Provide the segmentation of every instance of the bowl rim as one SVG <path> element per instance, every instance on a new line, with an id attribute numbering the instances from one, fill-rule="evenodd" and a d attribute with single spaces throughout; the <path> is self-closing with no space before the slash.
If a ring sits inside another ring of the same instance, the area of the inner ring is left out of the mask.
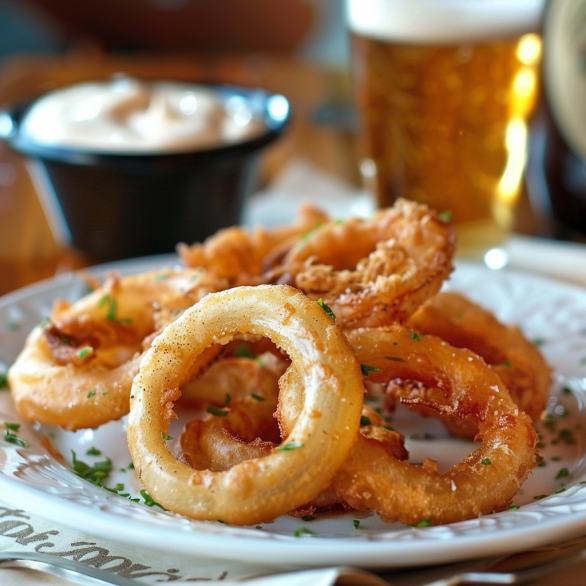
<path id="1" fill-rule="evenodd" d="M 229 95 L 242 96 L 248 99 L 262 99 L 261 119 L 266 129 L 263 133 L 243 141 L 215 147 L 195 150 L 170 151 L 161 153 L 145 152 L 123 152 L 109 153 L 85 148 L 49 146 L 34 142 L 20 132 L 21 123 L 28 112 L 37 100 L 50 92 L 45 92 L 3 106 L 0 110 L 0 137 L 14 150 L 29 157 L 49 162 L 58 162 L 76 165 L 115 167 L 119 164 L 151 164 L 177 166 L 225 159 L 254 153 L 278 138 L 291 123 L 291 104 L 285 96 L 262 88 L 239 86 L 228 84 L 178 81 L 187 85 L 197 85 L 216 91 L 224 98 Z M 272 115 L 267 107 L 270 99 L 277 97 L 284 99 L 287 104 L 287 111 L 285 116 L 279 119 Z M 143 80 L 148 83 L 176 82 L 175 80 Z M 66 84 L 60 87 L 69 87 L 77 84 Z"/>

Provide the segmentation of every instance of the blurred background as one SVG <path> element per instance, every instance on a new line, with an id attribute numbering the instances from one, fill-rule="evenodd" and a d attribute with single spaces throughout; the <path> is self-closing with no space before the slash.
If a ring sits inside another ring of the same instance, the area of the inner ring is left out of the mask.
<path id="1" fill-rule="evenodd" d="M 68 0 L 0 0 L 0 107 L 57 87 L 84 80 L 105 79 L 118 72 L 141 78 L 229 83 L 250 87 L 261 87 L 286 96 L 293 106 L 293 124 L 284 138 L 268 148 L 263 158 L 257 188 L 271 184 L 292 161 L 306 162 L 352 189 L 361 189 L 360 151 L 349 63 L 349 37 L 345 23 L 343 0 L 107 0 L 83 2 Z M 95 261 L 61 242 L 49 209 L 45 209 L 23 158 L 0 144 L 0 293 L 65 270 L 81 267 Z M 583 234 L 552 221 L 547 209 L 531 204 L 524 184 L 519 204 L 516 232 L 584 241 Z"/>
<path id="2" fill-rule="evenodd" d="M 55 87 L 86 80 L 107 79 L 114 73 L 123 73 L 146 79 L 168 79 L 227 83 L 262 88 L 286 95 L 292 103 L 295 114 L 293 126 L 285 138 L 270 148 L 263 158 L 258 188 L 271 181 L 288 161 L 300 157 L 329 172 L 356 184 L 358 180 L 352 120 L 349 120 L 348 41 L 344 23 L 343 3 L 337 0 L 138 0 L 87 2 L 64 0 L 0 0 L 0 107 L 42 93 Z M 51 211 L 43 208 L 23 158 L 13 153 L 0 141 L 0 268 L 4 276 L 0 284 L 0 293 L 61 271 L 82 266 L 93 261 L 73 250 L 65 250 L 51 226 Z"/>

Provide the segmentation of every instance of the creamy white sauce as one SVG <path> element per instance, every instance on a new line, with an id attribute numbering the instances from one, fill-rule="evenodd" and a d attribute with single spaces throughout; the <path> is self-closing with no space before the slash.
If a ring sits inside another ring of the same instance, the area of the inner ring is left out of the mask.
<path id="1" fill-rule="evenodd" d="M 58 89 L 47 94 L 34 103 L 22 122 L 20 132 L 26 138 L 41 145 L 81 149 L 104 153 L 156 153 L 196 151 L 245 141 L 263 133 L 267 128 L 261 121 L 255 118 L 246 100 L 237 96 L 230 97 L 225 101 L 212 89 L 192 84 L 165 82 L 148 83 L 129 78 L 120 78 L 112 81 L 85 83 Z"/>

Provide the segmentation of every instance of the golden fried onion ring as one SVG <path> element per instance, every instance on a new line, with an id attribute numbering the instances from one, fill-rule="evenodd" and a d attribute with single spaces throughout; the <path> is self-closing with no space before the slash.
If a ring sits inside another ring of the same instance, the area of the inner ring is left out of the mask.
<path id="1" fill-rule="evenodd" d="M 218 471 L 226 470 L 244 460 L 267 455 L 282 441 L 274 414 L 276 410 L 279 392 L 279 379 L 288 364 L 268 352 L 258 359 L 231 357 L 218 360 L 199 377 L 182 387 L 180 405 L 185 406 L 186 390 L 190 395 L 188 403 L 195 403 L 206 408 L 210 403 L 217 409 L 204 420 L 196 419 L 188 423 L 180 437 L 181 459 L 197 470 L 207 469 Z"/>
<path id="2" fill-rule="evenodd" d="M 257 394 L 267 397 L 278 394 L 278 381 L 287 368 L 288 364 L 285 360 L 267 352 L 255 358 L 249 358 L 232 356 L 223 358 L 215 362 L 199 376 L 181 387 L 181 399 L 180 403 L 181 407 L 205 408 L 209 404 L 223 406 L 227 401 L 248 397 Z"/>
<path id="3" fill-rule="evenodd" d="M 436 293 L 452 270 L 452 259 L 455 248 L 454 231 L 428 207 L 404 200 L 398 200 L 393 207 L 376 212 L 371 220 L 353 218 L 341 223 L 335 222 L 324 225 L 300 240 L 285 258 L 281 266 L 265 277 L 294 285 L 312 299 L 321 298 L 332 309 L 342 327 L 374 327 L 405 320 L 427 299 Z"/>
<path id="4" fill-rule="evenodd" d="M 418 386 L 408 387 L 409 395 L 401 398 L 407 405 L 423 405 L 446 415 L 471 416 L 477 423 L 482 444 L 461 462 L 444 474 L 440 474 L 434 461 L 429 459 L 419 466 L 393 458 L 376 446 L 357 442 L 331 485 L 353 508 L 375 510 L 385 522 L 399 521 L 413 526 L 422 522 L 435 525 L 454 522 L 501 510 L 507 506 L 537 461 L 536 451 L 537 435 L 528 416 L 513 403 L 500 378 L 477 356 L 468 350 L 455 348 L 433 336 L 414 336 L 409 329 L 396 325 L 383 329 L 360 329 L 346 332 L 360 362 L 381 370 L 369 372 L 369 381 L 386 382 L 396 379 L 419 381 L 426 386 L 441 391 L 432 403 L 424 391 L 420 397 Z"/>
<path id="5" fill-rule="evenodd" d="M 49 324 L 35 328 L 28 337 L 24 349 L 10 369 L 8 375 L 13 401 L 20 416 L 27 420 L 35 420 L 72 430 L 98 426 L 128 413 L 130 390 L 133 378 L 137 374 L 144 347 L 150 343 L 149 336 L 209 292 L 223 288 L 223 283 L 209 276 L 203 269 L 169 269 L 123 277 L 110 275 L 102 286 L 73 304 L 63 301 L 56 303 Z M 193 370 L 194 375 L 209 362 L 218 351 L 218 347 L 208 349 Z"/>
<path id="6" fill-rule="evenodd" d="M 132 388 L 131 408 L 128 424 L 128 442 L 134 465 L 143 484 L 155 500 L 171 510 L 196 519 L 221 520 L 234 524 L 249 524 L 268 521 L 310 500 L 326 487 L 348 453 L 357 436 L 364 389 L 360 368 L 343 334 L 321 307 L 288 286 L 259 286 L 238 288 L 207 296 L 164 330 L 146 354 Z M 207 347 L 214 343 L 228 343 L 237 332 L 267 336 L 288 354 L 301 373 L 305 394 L 303 408 L 287 440 L 268 456 L 243 462 L 224 472 L 198 471 L 175 459 L 167 448 L 165 440 L 172 411 L 172 403 L 179 395 L 178 389 L 191 363 Z"/>
<path id="7" fill-rule="evenodd" d="M 551 370 L 536 345 L 527 340 L 519 328 L 499 322 L 493 314 L 460 294 L 453 292 L 443 292 L 436 295 L 422 306 L 409 320 L 408 325 L 419 332 L 436 336 L 459 348 L 466 348 L 481 356 L 500 377 L 507 388 L 514 402 L 534 420 L 539 419 L 545 408 L 551 385 Z"/>
<path id="8" fill-rule="evenodd" d="M 179 244 L 177 250 L 183 263 L 189 267 L 204 267 L 219 277 L 228 279 L 231 286 L 251 284 L 251 279 L 260 275 L 270 266 L 280 261 L 284 255 L 304 234 L 329 221 L 329 217 L 321 210 L 308 203 L 303 203 L 299 209 L 297 217 L 293 223 L 268 229 L 258 225 L 251 231 L 239 226 L 226 228 L 209 237 L 202 243 L 196 243 L 190 246 Z"/>

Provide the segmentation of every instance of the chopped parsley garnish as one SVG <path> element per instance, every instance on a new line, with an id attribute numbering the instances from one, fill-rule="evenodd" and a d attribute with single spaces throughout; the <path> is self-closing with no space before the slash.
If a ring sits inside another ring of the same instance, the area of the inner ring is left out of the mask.
<path id="1" fill-rule="evenodd" d="M 169 441 L 173 439 L 173 437 L 167 434 L 166 437 L 161 431 L 161 437 L 162 437 L 164 441 Z"/>
<path id="2" fill-rule="evenodd" d="M 229 394 L 226 394 L 225 399 L 225 405 L 227 406 L 231 402 L 231 398 Z"/>
<path id="3" fill-rule="evenodd" d="M 381 370 L 379 367 L 377 367 L 365 364 L 360 365 L 362 373 L 363 376 L 368 377 L 370 372 L 377 372 Z"/>
<path id="4" fill-rule="evenodd" d="M 118 303 L 116 298 L 111 298 L 108 310 L 106 317 L 107 320 L 114 321 L 116 320 L 116 315 L 117 311 Z"/>
<path id="5" fill-rule="evenodd" d="M 5 422 L 4 424 L 7 429 L 18 432 L 21 426 L 21 424 L 19 423 Z"/>
<path id="6" fill-rule="evenodd" d="M 128 464 L 128 469 L 133 469 L 135 468 L 133 462 L 130 462 L 129 466 Z"/>
<path id="7" fill-rule="evenodd" d="M 533 340 L 533 344 L 537 346 L 541 346 L 545 344 L 545 340 L 540 338 Z"/>
<path id="8" fill-rule="evenodd" d="M 312 536 L 312 537 L 317 535 L 317 533 L 304 527 L 303 527 L 296 529 L 293 533 L 294 538 L 295 537 L 300 537 L 304 535 Z"/>
<path id="9" fill-rule="evenodd" d="M 256 524 L 255 529 L 260 530 L 264 529 L 261 527 L 263 526 L 258 525 L 257 526 Z"/>
<path id="10" fill-rule="evenodd" d="M 209 406 L 206 411 L 206 412 L 216 416 L 227 416 L 229 413 L 229 411 L 220 409 L 214 406 Z"/>
<path id="11" fill-rule="evenodd" d="M 360 520 L 354 519 L 353 521 L 353 525 L 355 529 L 358 529 L 360 524 Z"/>
<path id="12" fill-rule="evenodd" d="M 557 422 L 551 414 L 547 414 L 545 419 L 543 422 L 544 427 L 546 427 L 549 431 L 553 432 L 556 430 Z"/>
<path id="13" fill-rule="evenodd" d="M 108 303 L 110 299 L 110 294 L 103 294 L 98 301 L 97 305 L 99 309 L 100 308 L 104 307 L 106 303 Z"/>
<path id="14" fill-rule="evenodd" d="M 303 234 L 300 237 L 299 241 L 302 243 L 307 241 L 314 233 L 317 230 L 321 227 L 323 223 L 322 222 L 318 222 L 314 227 Z"/>
<path id="15" fill-rule="evenodd" d="M 106 316 L 107 320 L 116 322 L 122 324 L 129 324 L 133 322 L 133 318 L 123 318 L 121 319 L 117 318 L 118 303 L 117 299 L 109 294 L 104 294 L 98 302 L 98 307 L 101 308 L 108 304 L 108 308 Z"/>
<path id="16" fill-rule="evenodd" d="M 8 442 L 25 448 L 29 447 L 28 442 L 21 438 L 16 435 L 7 429 L 4 434 L 4 439 Z"/>
<path id="17" fill-rule="evenodd" d="M 108 476 L 112 468 L 112 460 L 108 457 L 103 461 L 97 462 L 92 466 L 82 461 L 77 459 L 76 453 L 72 449 L 73 465 L 73 472 L 80 477 L 96 485 L 103 486 L 103 482 Z"/>
<path id="18" fill-rule="evenodd" d="M 400 357 L 388 356 L 383 357 L 388 360 L 399 362 L 406 362 L 406 359 Z"/>
<path id="19" fill-rule="evenodd" d="M 0 373 L 0 389 L 7 387 L 7 374 L 5 373 Z"/>
<path id="20" fill-rule="evenodd" d="M 435 436 L 427 432 L 425 432 L 422 437 L 416 433 L 412 433 L 408 436 L 410 440 L 418 441 L 419 440 L 427 440 L 434 439 Z M 393 428 L 388 428 L 391 429 Z"/>
<path id="21" fill-rule="evenodd" d="M 96 395 L 96 390 L 94 390 L 96 389 L 92 390 L 88 393 L 87 398 L 90 398 Z"/>
<path id="22" fill-rule="evenodd" d="M 491 465 L 491 460 L 489 458 L 485 458 L 480 462 L 484 465 Z"/>
<path id="23" fill-rule="evenodd" d="M 573 390 L 567 386 L 563 388 L 563 393 L 566 394 L 572 394 L 573 392 Z"/>
<path id="24" fill-rule="evenodd" d="M 416 332 L 414 330 L 410 330 L 409 335 L 412 340 L 417 341 L 421 341 L 420 335 Z"/>
<path id="25" fill-rule="evenodd" d="M 520 506 L 515 504 L 512 504 L 510 505 L 508 510 L 516 510 L 520 509 Z"/>
<path id="26" fill-rule="evenodd" d="M 439 219 L 444 222 L 448 222 L 451 220 L 453 212 L 450 210 L 446 210 L 436 215 Z"/>
<path id="27" fill-rule="evenodd" d="M 236 349 L 235 355 L 239 357 L 253 359 L 255 358 L 250 349 L 247 345 L 243 344 Z"/>
<path id="28" fill-rule="evenodd" d="M 301 448 L 303 447 L 303 443 L 296 441 L 291 441 L 291 442 L 278 446 L 276 449 L 280 451 L 289 451 L 295 449 Z"/>
<path id="29" fill-rule="evenodd" d="M 559 479 L 563 478 L 568 477 L 570 473 L 568 468 L 567 467 L 563 467 L 565 468 L 560 469 L 555 478 L 556 480 Z"/>
<path id="30" fill-rule="evenodd" d="M 414 525 L 409 525 L 410 527 L 417 528 L 421 528 L 430 526 L 432 521 L 428 518 L 429 519 L 425 519 L 418 523 Z"/>
<path id="31" fill-rule="evenodd" d="M 552 461 L 560 461 L 563 459 L 559 456 L 554 456 L 549 459 Z"/>
<path id="32" fill-rule="evenodd" d="M 315 520 L 316 517 L 314 516 L 308 515 L 306 516 L 302 516 L 301 519 L 305 522 L 310 522 L 314 520 Z"/>
<path id="33" fill-rule="evenodd" d="M 502 364 L 506 367 L 511 367 L 511 362 L 508 360 L 504 360 Z"/>
<path id="34" fill-rule="evenodd" d="M 384 425 L 379 425 L 378 427 L 382 428 L 389 431 L 394 431 L 394 428 L 390 427 L 392 426 Z"/>
<path id="35" fill-rule="evenodd" d="M 360 425 L 362 426 L 366 426 L 371 425 L 371 420 L 369 417 L 365 416 L 361 416 L 360 421 Z"/>
<path id="36" fill-rule="evenodd" d="M 150 507 L 157 506 L 162 509 L 166 510 L 163 506 L 158 503 L 148 494 L 146 490 L 142 489 L 140 493 L 143 498 L 145 502 L 144 503 L 145 505 Z"/>
<path id="37" fill-rule="evenodd" d="M 533 496 L 533 500 L 540 500 L 547 497 L 549 495 L 545 494 L 541 494 L 539 495 Z"/>
<path id="38" fill-rule="evenodd" d="M 555 491 L 554 495 L 555 494 L 558 494 L 566 491 L 567 489 L 564 487 L 560 488 L 559 490 Z"/>
<path id="39" fill-rule="evenodd" d="M 265 367 L 264 361 L 257 355 L 253 354 L 248 346 L 243 344 L 238 347 L 235 353 L 238 357 L 252 359 L 250 360 L 255 360 L 261 365 L 259 366 Z"/>
<path id="40" fill-rule="evenodd" d="M 573 430 L 568 428 L 564 428 L 559 431 L 558 437 L 561 441 L 568 445 L 576 445 L 577 442 L 575 438 Z"/>
<path id="41" fill-rule="evenodd" d="M 79 358 L 84 358 L 87 354 L 93 350 L 93 348 L 89 347 L 83 347 L 78 353 Z"/>
<path id="42" fill-rule="evenodd" d="M 263 396 L 253 392 L 251 396 L 256 400 L 260 402 L 266 401 L 265 400 L 265 398 Z"/>
<path id="43" fill-rule="evenodd" d="M 91 447 L 86 451 L 86 455 L 93 456 L 100 456 L 102 453 L 99 449 L 95 447 Z"/>
<path id="44" fill-rule="evenodd" d="M 324 302 L 322 298 L 318 298 L 317 302 L 333 321 L 336 321 L 336 317 L 334 313 L 328 305 Z"/>
<path id="45" fill-rule="evenodd" d="M 39 323 L 39 327 L 42 329 L 46 327 L 50 322 L 51 321 L 50 317 L 47 316 L 42 319 L 43 320 Z"/>

